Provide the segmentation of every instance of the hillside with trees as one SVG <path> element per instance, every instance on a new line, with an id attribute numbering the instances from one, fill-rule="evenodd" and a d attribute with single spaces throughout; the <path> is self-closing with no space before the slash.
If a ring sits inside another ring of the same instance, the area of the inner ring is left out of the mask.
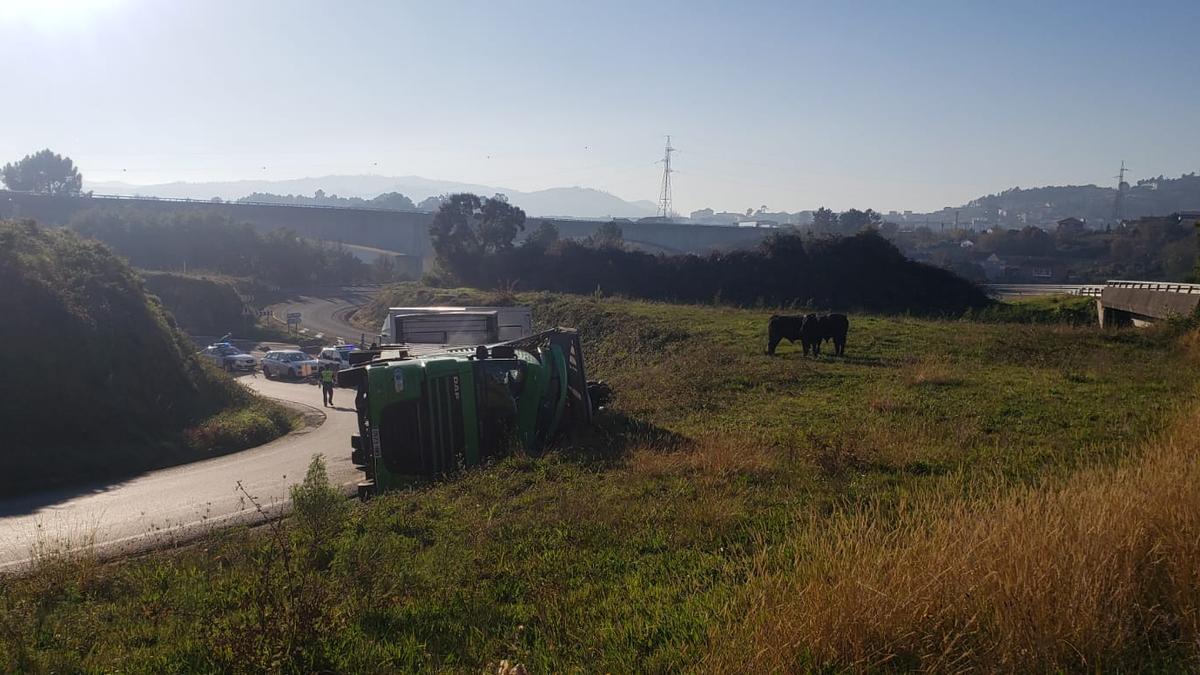
<path id="1" fill-rule="evenodd" d="M 512 242 L 527 223 L 524 212 L 501 199 L 461 194 L 452 196 L 436 213 L 430 234 L 444 282 L 484 288 L 513 287 L 583 294 L 598 292 L 622 296 L 684 302 L 721 302 L 740 306 L 807 307 L 957 315 L 969 308 L 989 304 L 981 289 L 946 270 L 910 261 L 892 244 L 870 227 L 848 237 L 780 234 L 768 239 L 756 250 L 713 253 L 709 255 L 654 255 L 625 247 L 619 225 L 606 223 L 585 241 L 558 240 L 552 227 L 542 223 L 519 247 Z"/>
<path id="2" fill-rule="evenodd" d="M 124 261 L 99 242 L 85 240 L 68 231 L 24 222 L 0 222 L 0 317 L 0 344 L 20 351 L 20 360 L 0 378 L 0 424 L 5 430 L 5 449 L 0 455 L 0 495 L 84 480 L 94 480 L 248 447 L 276 436 L 290 428 L 290 416 L 278 406 L 258 399 L 223 374 L 199 362 L 189 341 L 174 325 L 174 320 L 145 290 L 141 279 Z M 199 444 L 189 441 L 189 433 L 202 429 L 207 440 Z"/>
<path id="3" fill-rule="evenodd" d="M 1056 221 L 1063 218 L 1074 217 L 1093 223 L 1103 223 L 1114 221 L 1114 207 L 1118 193 L 1117 188 L 1092 185 L 1052 186 L 1024 189 L 1016 187 L 976 199 L 963 206 L 960 218 L 973 217 L 977 211 L 981 217 L 992 217 L 999 224 L 1037 224 Z M 1200 210 L 1200 175 L 1189 173 L 1176 178 L 1157 177 L 1139 180 L 1125 188 L 1123 218 L 1132 219 L 1150 216 L 1164 216 L 1175 212 Z"/>
<path id="4" fill-rule="evenodd" d="M 409 211 L 417 210 L 417 207 L 410 198 L 398 192 L 390 192 L 382 193 L 371 199 L 364 199 L 360 197 L 340 197 L 335 194 L 326 194 L 324 190 L 317 189 L 312 196 L 287 194 L 283 195 L 270 193 L 256 192 L 237 200 L 236 203 L 257 203 L 304 206 L 318 206 L 348 208 L 364 208 Z"/>
<path id="5" fill-rule="evenodd" d="M 313 284 L 352 284 L 372 279 L 372 269 L 343 247 L 313 243 L 284 228 L 261 234 L 250 224 L 237 222 L 226 216 L 184 208 L 170 214 L 149 212 L 133 209 L 97 208 L 78 213 L 69 223 L 69 227 L 82 235 L 102 241 L 137 268 L 191 272 L 205 271 L 239 277 L 250 277 L 280 287 L 301 287 Z"/>

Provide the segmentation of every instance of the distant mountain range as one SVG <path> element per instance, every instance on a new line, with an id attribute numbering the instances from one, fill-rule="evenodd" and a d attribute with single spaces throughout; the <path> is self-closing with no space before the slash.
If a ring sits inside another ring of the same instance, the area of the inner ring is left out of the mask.
<path id="1" fill-rule="evenodd" d="M 290 194 L 312 196 L 318 189 L 329 195 L 370 199 L 387 192 L 400 192 L 417 203 L 431 196 L 461 192 L 470 192 L 486 196 L 499 193 L 507 195 L 511 203 L 519 206 L 532 216 L 554 216 L 588 218 L 637 218 L 656 214 L 656 205 L 649 201 L 627 201 L 604 191 L 580 187 L 566 187 L 527 192 L 507 188 L 429 179 L 417 176 L 391 177 L 375 175 L 332 175 L 320 177 L 281 180 L 246 180 L 219 182 L 176 182 L 152 185 L 135 185 L 119 182 L 85 182 L 84 189 L 100 194 L 131 195 L 206 200 L 216 197 L 226 200 L 235 200 L 254 193 Z"/>

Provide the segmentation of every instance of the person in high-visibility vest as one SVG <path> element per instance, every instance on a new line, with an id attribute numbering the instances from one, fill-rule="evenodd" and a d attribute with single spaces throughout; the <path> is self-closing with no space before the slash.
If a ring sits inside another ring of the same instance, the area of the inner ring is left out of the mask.
<path id="1" fill-rule="evenodd" d="M 333 406 L 334 381 L 335 371 L 332 366 L 323 366 L 321 369 L 321 375 L 320 379 L 323 393 L 323 405 L 331 407 Z"/>

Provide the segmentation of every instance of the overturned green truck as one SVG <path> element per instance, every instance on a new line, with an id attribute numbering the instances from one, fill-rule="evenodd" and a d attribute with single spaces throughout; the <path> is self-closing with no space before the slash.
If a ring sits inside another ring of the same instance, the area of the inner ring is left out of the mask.
<path id="1" fill-rule="evenodd" d="M 351 437 L 352 461 L 366 475 L 357 488 L 362 498 L 407 484 L 415 476 L 438 476 L 519 450 L 536 454 L 559 433 L 591 422 L 594 412 L 605 403 L 609 393 L 603 383 L 587 381 L 579 335 L 574 329 L 557 328 L 520 339 L 492 345 L 444 349 L 417 356 L 401 345 L 352 355 L 352 367 L 337 374 L 340 386 L 355 388 L 359 433 Z"/>

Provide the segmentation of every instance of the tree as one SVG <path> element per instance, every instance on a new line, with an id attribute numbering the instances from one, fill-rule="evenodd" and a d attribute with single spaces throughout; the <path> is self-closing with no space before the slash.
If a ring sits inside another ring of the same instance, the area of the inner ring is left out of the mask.
<path id="1" fill-rule="evenodd" d="M 436 196 L 431 196 L 421 201 L 416 207 L 418 210 L 432 212 L 437 211 L 449 198 L 445 195 L 438 195 Z"/>
<path id="2" fill-rule="evenodd" d="M 831 210 L 824 207 L 820 207 L 814 212 L 812 224 L 812 231 L 830 233 L 837 231 L 838 225 L 838 216 Z"/>
<path id="3" fill-rule="evenodd" d="M 624 245 L 622 228 L 614 222 L 608 222 L 600 225 L 596 230 L 588 239 L 588 243 L 597 248 L 621 249 Z"/>
<path id="4" fill-rule="evenodd" d="M 485 200 L 474 194 L 462 193 L 448 196 L 438 209 L 429 230 L 433 249 L 440 265 L 447 271 L 464 281 L 471 279 L 485 255 L 510 250 L 518 231 L 523 231 L 526 217 L 524 211 L 512 205 L 501 194 Z"/>
<path id="5" fill-rule="evenodd" d="M 882 220 L 880 215 L 871 209 L 864 211 L 852 208 L 838 216 L 838 229 L 845 234 L 849 235 L 854 234 L 869 227 L 877 227 Z"/>
<path id="6" fill-rule="evenodd" d="M 401 210 L 414 210 L 417 208 L 410 198 L 398 192 L 394 192 L 382 193 L 370 201 L 371 205 L 378 208 Z"/>
<path id="7" fill-rule="evenodd" d="M 529 235 L 525 241 L 526 245 L 536 246 L 544 249 L 548 248 L 558 241 L 560 237 L 559 231 L 555 223 L 549 220 L 542 220 L 538 226 Z"/>
<path id="8" fill-rule="evenodd" d="M 18 162 L 6 164 L 0 171 L 0 178 L 8 189 L 16 191 L 50 194 L 78 195 L 81 191 L 82 177 L 70 158 L 58 155 L 47 148 L 32 155 L 28 155 Z"/>
<path id="9" fill-rule="evenodd" d="M 511 249 L 518 231 L 524 231 L 526 215 L 523 210 L 508 203 L 507 197 L 501 194 L 497 194 L 483 201 L 478 224 L 478 235 L 484 254 L 490 254 L 505 250 Z"/>

